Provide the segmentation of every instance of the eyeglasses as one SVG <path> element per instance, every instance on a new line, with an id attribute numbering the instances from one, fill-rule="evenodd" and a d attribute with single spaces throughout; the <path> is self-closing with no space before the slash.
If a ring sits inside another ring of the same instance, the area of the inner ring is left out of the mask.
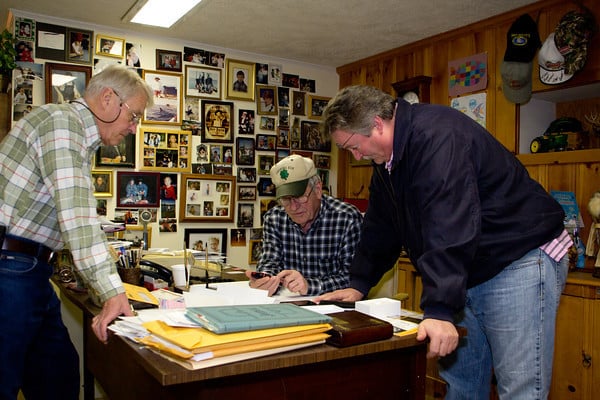
<path id="1" fill-rule="evenodd" d="M 347 144 L 352 138 L 355 134 L 356 133 L 352 133 L 341 145 L 337 145 L 337 147 L 341 150 L 350 150 L 344 146 L 348 145 Z"/>
<path id="2" fill-rule="evenodd" d="M 137 125 L 138 125 L 141 119 L 141 117 L 131 110 L 130 106 L 125 102 L 121 101 L 120 103 L 120 107 L 125 106 L 130 114 L 130 123 Z M 118 93 L 118 92 L 113 89 L 112 89 L 116 96 L 121 100 L 121 96 Z"/>
<path id="3" fill-rule="evenodd" d="M 124 105 L 127 109 L 129 112 L 131 116 L 130 118 L 130 122 L 136 125 L 138 125 L 141 119 L 141 116 L 137 115 L 136 113 L 132 111 L 130 107 L 126 102 L 122 102 L 120 106 Z"/>
<path id="4" fill-rule="evenodd" d="M 297 204 L 304 204 L 308 202 L 308 200 L 314 189 L 314 186 L 311 186 L 311 189 L 308 194 L 303 195 L 298 197 L 289 196 L 283 197 L 278 199 L 279 204 L 284 207 L 288 207 L 294 202 Z"/>

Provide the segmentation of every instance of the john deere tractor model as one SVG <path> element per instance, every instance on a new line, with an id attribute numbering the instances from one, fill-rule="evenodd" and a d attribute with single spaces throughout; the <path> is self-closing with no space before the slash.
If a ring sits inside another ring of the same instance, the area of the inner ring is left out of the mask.
<path id="1" fill-rule="evenodd" d="M 563 117 L 553 121 L 542 136 L 537 137 L 533 139 L 530 145 L 530 149 L 531 153 L 538 153 L 554 151 L 574 150 L 578 145 L 569 143 L 569 134 L 582 133 L 582 126 L 580 121 L 574 118 L 568 117 Z"/>

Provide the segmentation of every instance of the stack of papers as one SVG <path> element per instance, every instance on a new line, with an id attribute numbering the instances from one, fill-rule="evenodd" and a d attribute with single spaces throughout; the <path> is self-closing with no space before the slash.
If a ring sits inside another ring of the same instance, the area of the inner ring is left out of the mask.
<path id="1" fill-rule="evenodd" d="M 108 327 L 115 333 L 138 343 L 144 344 L 151 350 L 188 369 L 198 369 L 291 350 L 324 343 L 329 336 L 326 332 L 332 328 L 329 323 L 321 323 L 266 329 L 259 329 L 241 332 L 218 334 L 193 324 L 185 315 L 185 310 L 153 310 L 140 310 L 137 317 L 123 317 Z"/>

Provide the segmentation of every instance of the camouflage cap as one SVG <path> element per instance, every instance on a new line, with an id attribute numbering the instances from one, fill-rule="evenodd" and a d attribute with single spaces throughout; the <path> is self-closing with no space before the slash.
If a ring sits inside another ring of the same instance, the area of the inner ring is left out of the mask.
<path id="1" fill-rule="evenodd" d="M 555 42 L 556 46 L 565 59 L 565 72 L 568 74 L 573 74 L 583 69 L 587 59 L 587 46 L 596 29 L 596 23 L 593 14 L 586 10 L 580 12 L 572 11 L 565 14 L 561 19 L 555 30 Z"/>

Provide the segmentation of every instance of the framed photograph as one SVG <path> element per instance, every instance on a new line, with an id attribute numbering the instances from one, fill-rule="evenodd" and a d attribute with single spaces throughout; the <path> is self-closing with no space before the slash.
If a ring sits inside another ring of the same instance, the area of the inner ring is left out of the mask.
<path id="1" fill-rule="evenodd" d="M 115 233 L 116 238 L 118 239 L 132 242 L 134 247 L 142 247 L 141 245 L 144 239 L 144 227 L 139 225 L 126 225 L 126 229 Z M 152 226 L 148 224 L 147 228 L 147 247 L 151 249 Z"/>
<path id="2" fill-rule="evenodd" d="M 203 123 L 202 138 L 203 141 L 224 143 L 233 143 L 233 132 L 234 126 L 232 117 L 234 109 L 234 103 L 230 102 L 207 100 L 202 100 L 201 106 Z"/>
<path id="3" fill-rule="evenodd" d="M 246 134 L 253 135 L 255 132 L 255 111 L 246 109 L 238 109 L 238 134 Z"/>
<path id="4" fill-rule="evenodd" d="M 297 91 L 293 91 L 293 97 L 292 106 L 293 104 L 292 113 L 294 115 L 298 115 L 303 116 L 306 114 L 305 109 L 305 100 L 306 94 L 305 92 Z"/>
<path id="5" fill-rule="evenodd" d="M 256 150 L 259 150 L 276 151 L 277 137 L 276 135 L 261 134 L 257 134 L 256 137 Z"/>
<path id="6" fill-rule="evenodd" d="M 273 155 L 259 155 L 258 158 L 258 173 L 264 175 L 269 175 L 271 167 L 275 164 L 275 156 Z"/>
<path id="7" fill-rule="evenodd" d="M 143 123 L 156 124 L 181 125 L 182 117 L 181 107 L 182 101 L 182 75 L 175 73 L 152 71 L 142 70 L 143 78 L 150 86 L 153 90 L 154 98 L 154 105 L 144 111 Z"/>
<path id="8" fill-rule="evenodd" d="M 275 186 L 272 182 L 271 178 L 269 177 L 260 177 L 257 185 L 258 193 L 261 196 L 275 196 L 276 192 L 275 191 Z"/>
<path id="9" fill-rule="evenodd" d="M 235 177 L 230 175 L 213 175 L 191 174 L 182 174 L 181 179 L 181 183 L 179 205 L 179 220 L 182 222 L 199 222 L 203 221 L 222 222 L 232 222 L 234 217 L 235 193 Z"/>
<path id="10" fill-rule="evenodd" d="M 255 97 L 254 89 L 255 85 L 255 65 L 254 63 L 237 60 L 227 59 L 226 64 L 227 82 L 226 99 L 239 100 L 254 101 Z"/>
<path id="11" fill-rule="evenodd" d="M 15 18 L 15 38 L 19 40 L 35 41 L 36 21 L 31 19 L 25 18 Z"/>
<path id="12" fill-rule="evenodd" d="M 100 55 L 118 58 L 123 58 L 125 54 L 125 39 L 97 34 L 96 37 L 96 43 L 95 54 Z"/>
<path id="13" fill-rule="evenodd" d="M 65 103 L 81 97 L 90 79 L 92 70 L 90 66 L 54 63 L 45 62 L 45 75 L 46 103 Z"/>
<path id="14" fill-rule="evenodd" d="M 251 165 L 251 166 L 255 164 L 255 138 L 238 137 L 236 140 L 236 150 L 237 148 L 236 157 L 236 164 L 239 165 Z"/>
<path id="15" fill-rule="evenodd" d="M 255 183 L 256 181 L 256 168 L 254 167 L 238 167 L 237 174 L 237 182 L 244 183 Z"/>
<path id="16" fill-rule="evenodd" d="M 330 155 L 320 154 L 313 154 L 313 159 L 315 166 L 319 169 L 330 169 L 331 165 L 331 157 Z"/>
<path id="17" fill-rule="evenodd" d="M 160 173 L 141 172 L 117 171 L 117 207 L 134 207 L 138 208 L 159 207 L 159 197 Z"/>
<path id="18" fill-rule="evenodd" d="M 290 110 L 287 108 L 280 108 L 279 111 L 279 116 L 278 125 L 283 127 L 287 127 L 289 126 L 290 114 Z"/>
<path id="19" fill-rule="evenodd" d="M 67 28 L 67 43 L 65 56 L 65 60 L 68 62 L 86 64 L 91 64 L 92 60 L 91 46 L 93 39 L 93 31 Z"/>
<path id="20" fill-rule="evenodd" d="M 212 99 L 221 99 L 221 69 L 195 66 L 191 65 L 186 65 L 185 70 L 185 95 L 189 97 L 198 97 Z"/>
<path id="21" fill-rule="evenodd" d="M 141 127 L 139 131 L 139 143 L 142 160 L 140 169 L 150 171 L 177 172 L 190 172 L 191 162 L 191 131 L 179 130 L 171 130 Z"/>
<path id="22" fill-rule="evenodd" d="M 318 122 L 308 121 L 301 121 L 301 149 L 303 150 L 327 152 L 331 152 L 331 139 L 327 136 L 322 133 L 320 129 L 320 125 Z"/>
<path id="23" fill-rule="evenodd" d="M 249 248 L 248 263 L 252 265 L 253 264 L 257 264 L 260 259 L 260 258 L 262 251 L 262 240 L 252 240 L 252 238 L 249 242 Z"/>
<path id="24" fill-rule="evenodd" d="M 283 68 L 281 64 L 277 64 L 272 63 L 268 64 L 269 68 L 269 72 L 268 83 L 269 85 L 280 86 L 282 83 L 282 78 Z"/>
<path id="25" fill-rule="evenodd" d="M 238 201 L 251 201 L 256 200 L 256 187 L 254 186 L 238 186 Z"/>
<path id="26" fill-rule="evenodd" d="M 309 95 L 308 98 L 308 106 L 309 118 L 317 119 L 321 119 L 324 110 L 328 103 L 331 98 L 329 97 L 323 97 L 319 96 Z"/>
<path id="27" fill-rule="evenodd" d="M 260 129 L 265 130 L 274 131 L 275 129 L 275 117 L 261 116 L 260 119 Z"/>
<path id="28" fill-rule="evenodd" d="M 277 148 L 279 149 L 281 148 L 288 149 L 290 148 L 290 144 L 289 137 L 290 132 L 288 128 L 280 128 L 282 127 L 278 128 L 277 143 Z"/>
<path id="29" fill-rule="evenodd" d="M 107 166 L 112 167 L 135 168 L 136 139 L 135 135 L 129 135 L 124 138 L 120 144 L 112 146 L 106 145 L 102 145 L 97 151 L 95 157 L 95 163 L 96 167 L 103 167 Z"/>
<path id="30" fill-rule="evenodd" d="M 226 257 L 227 229 L 212 228 L 198 229 L 192 229 L 186 228 L 184 231 L 184 241 L 186 248 L 199 251 L 206 251 L 210 254 L 216 254 Z"/>
<path id="31" fill-rule="evenodd" d="M 94 197 L 112 197 L 112 170 L 92 170 L 92 179 L 94 187 Z"/>
<path id="32" fill-rule="evenodd" d="M 158 70 L 176 72 L 182 72 L 182 52 L 172 51 L 170 50 L 156 49 L 156 69 Z"/>
<path id="33" fill-rule="evenodd" d="M 239 203 L 238 206 L 237 227 L 253 227 L 254 221 L 254 203 Z"/>
<path id="34" fill-rule="evenodd" d="M 278 103 L 279 107 L 288 108 L 290 103 L 290 98 L 289 93 L 290 89 L 286 87 L 278 86 L 277 91 L 278 89 Z"/>
<path id="35" fill-rule="evenodd" d="M 266 115 L 278 115 L 277 96 L 277 91 L 275 86 L 263 85 L 256 85 L 257 93 L 256 100 L 257 114 Z"/>

